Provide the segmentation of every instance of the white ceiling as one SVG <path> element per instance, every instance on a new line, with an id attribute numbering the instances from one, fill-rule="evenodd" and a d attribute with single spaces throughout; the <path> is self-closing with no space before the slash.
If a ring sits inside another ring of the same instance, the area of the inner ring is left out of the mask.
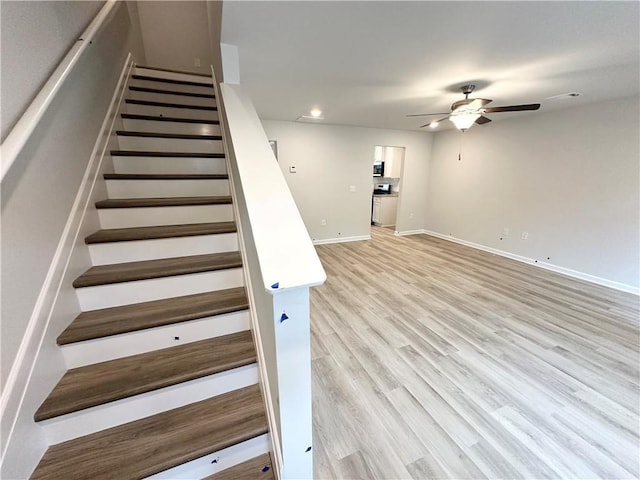
<path id="1" fill-rule="evenodd" d="M 224 2 L 223 11 L 222 42 L 239 46 L 241 82 L 251 94 L 260 116 L 265 119 L 294 120 L 314 107 L 322 108 L 326 123 L 414 130 L 434 117 L 405 119 L 405 113 L 448 112 L 452 102 L 463 98 L 457 87 L 474 82 L 478 87 L 472 96 L 493 99 L 492 106 L 542 102 L 539 112 L 501 113 L 487 115 L 495 120 L 634 95 L 640 91 L 640 11 L 638 2 L 581 1 L 577 2 L 427 2 L 371 1 L 367 2 L 275 1 L 249 2 Z M 573 99 L 544 100 L 549 97 L 573 91 L 583 95 Z"/>

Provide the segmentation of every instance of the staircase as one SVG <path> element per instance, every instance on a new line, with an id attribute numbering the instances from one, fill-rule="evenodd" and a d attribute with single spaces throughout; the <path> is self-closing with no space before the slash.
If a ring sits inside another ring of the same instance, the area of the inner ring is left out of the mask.
<path id="1" fill-rule="evenodd" d="M 35 421 L 42 426 L 50 445 L 33 474 L 32 479 L 133 479 L 143 478 L 272 479 L 269 436 L 260 388 L 246 294 L 216 104 L 209 77 L 137 66 L 130 80 L 120 129 L 115 132 L 120 148 L 111 152 L 115 171 L 104 175 L 108 197 L 96 203 L 101 229 L 85 238 L 93 265 L 73 282 L 82 311 L 57 338 L 69 369 L 35 413 Z"/>

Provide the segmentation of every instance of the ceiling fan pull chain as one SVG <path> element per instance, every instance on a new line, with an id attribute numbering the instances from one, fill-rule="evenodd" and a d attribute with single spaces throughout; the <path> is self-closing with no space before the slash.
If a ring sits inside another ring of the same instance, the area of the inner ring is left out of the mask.
<path id="1" fill-rule="evenodd" d="M 458 157 L 458 161 L 461 161 L 461 156 L 464 139 L 464 135 L 462 135 L 460 140 Z M 463 129 L 462 133 L 464 134 L 465 132 Z"/>

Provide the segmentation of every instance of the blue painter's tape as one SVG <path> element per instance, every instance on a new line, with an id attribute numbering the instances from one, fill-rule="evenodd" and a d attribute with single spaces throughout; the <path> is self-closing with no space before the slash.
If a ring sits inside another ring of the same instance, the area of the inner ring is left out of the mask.
<path id="1" fill-rule="evenodd" d="M 267 473 L 265 472 L 269 471 L 270 467 L 268 466 L 264 466 L 262 470 L 263 473 Z"/>
<path id="2" fill-rule="evenodd" d="M 289 318 L 286 314 L 287 313 L 284 313 L 281 315 L 280 322 L 281 323 Z"/>
<path id="3" fill-rule="evenodd" d="M 273 284 L 272 283 L 271 288 L 276 289 L 280 288 L 279 287 L 279 282 L 277 282 Z"/>
<path id="4" fill-rule="evenodd" d="M 310 450 L 311 452 L 312 447 L 310 446 L 306 449 L 305 453 L 309 452 Z"/>

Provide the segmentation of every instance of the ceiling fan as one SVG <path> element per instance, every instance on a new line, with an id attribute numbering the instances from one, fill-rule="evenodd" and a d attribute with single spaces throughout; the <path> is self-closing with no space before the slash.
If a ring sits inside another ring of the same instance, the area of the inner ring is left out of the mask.
<path id="1" fill-rule="evenodd" d="M 468 98 L 475 88 L 475 84 L 461 86 L 461 91 L 465 95 L 465 99 L 456 102 L 452 104 L 450 113 L 437 113 L 415 114 L 405 115 L 408 117 L 412 117 L 438 115 L 447 115 L 440 119 L 420 126 L 420 128 L 428 126 L 434 128 L 441 122 L 448 119 L 459 129 L 463 131 L 471 127 L 474 123 L 481 125 L 491 122 L 489 118 L 483 115 L 487 113 L 511 112 L 531 110 L 536 110 L 540 108 L 540 104 L 528 104 L 485 108 L 485 106 L 493 100 L 478 98 Z"/>

